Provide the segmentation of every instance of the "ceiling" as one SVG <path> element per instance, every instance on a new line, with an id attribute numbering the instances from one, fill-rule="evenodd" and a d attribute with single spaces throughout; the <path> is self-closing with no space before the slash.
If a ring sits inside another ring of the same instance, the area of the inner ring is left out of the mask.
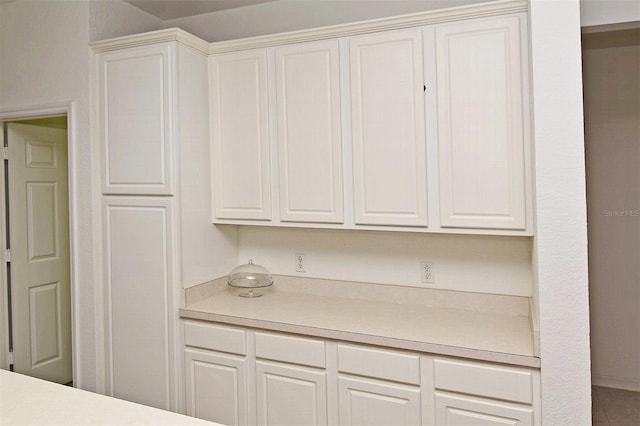
<path id="1" fill-rule="evenodd" d="M 163 20 L 167 20 L 213 12 L 258 4 L 276 0 L 124 0 L 128 3 Z"/>

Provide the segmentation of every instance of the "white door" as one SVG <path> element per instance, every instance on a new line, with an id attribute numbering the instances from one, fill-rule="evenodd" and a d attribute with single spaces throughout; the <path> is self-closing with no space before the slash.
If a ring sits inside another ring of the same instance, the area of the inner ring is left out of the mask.
<path id="1" fill-rule="evenodd" d="M 450 394 L 435 392 L 435 424 L 446 426 L 485 426 L 530 425 L 534 424 L 534 415 L 532 406 L 512 404 L 500 401 L 477 398 L 471 396 Z"/>
<path id="2" fill-rule="evenodd" d="M 397 383 L 369 380 L 353 377 L 338 377 L 339 395 L 339 419 L 341 425 L 384 426 L 419 425 L 421 421 L 420 390 L 419 386 L 410 386 Z"/>
<path id="3" fill-rule="evenodd" d="M 403 30 L 356 37 L 350 39 L 350 55 L 352 114 L 354 203 L 356 224 L 412 226 L 427 226 L 426 151 L 423 76 L 422 34 L 420 30 Z"/>
<path id="4" fill-rule="evenodd" d="M 23 124 L 11 123 L 8 127 L 8 149 L 9 223 L 8 238 L 12 257 L 8 267 L 10 279 L 14 362 L 14 371 L 60 383 L 72 382 L 69 241 L 67 159 L 67 130 Z"/>
<path id="5" fill-rule="evenodd" d="M 281 221 L 343 223 L 342 140 L 341 132 L 339 47 L 337 39 L 317 42 L 298 44 L 275 48 L 276 73 L 280 200 Z"/>
<path id="6" fill-rule="evenodd" d="M 446 24 L 436 27 L 437 80 L 441 225 L 445 227 L 525 230 L 526 223 L 525 137 L 523 99 L 522 65 L 520 16 L 510 16 L 491 19 Z"/>
<path id="7" fill-rule="evenodd" d="M 257 408 L 258 424 L 275 426 L 280 425 L 327 425 L 327 392 L 326 375 L 324 371 L 290 365 L 256 361 L 257 385 Z"/>
<path id="8" fill-rule="evenodd" d="M 270 160 L 268 128 L 267 77 L 267 57 L 265 49 L 259 49 L 211 56 L 210 62 L 211 126 L 214 201 L 215 207 L 215 217 L 219 219 L 271 219 Z"/>
<path id="9" fill-rule="evenodd" d="M 232 426 L 247 425 L 248 412 L 246 359 L 240 356 L 190 349 L 186 349 L 185 353 L 187 414 L 199 418 Z"/>

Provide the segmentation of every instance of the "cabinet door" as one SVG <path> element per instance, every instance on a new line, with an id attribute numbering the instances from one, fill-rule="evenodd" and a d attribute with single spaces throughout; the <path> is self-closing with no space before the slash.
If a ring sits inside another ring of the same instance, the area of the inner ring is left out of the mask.
<path id="1" fill-rule="evenodd" d="M 437 81 L 441 226 L 448 227 L 522 230 L 526 228 L 525 216 L 525 169 L 523 111 L 522 61 L 519 16 L 506 17 L 441 25 L 436 28 Z"/>
<path id="2" fill-rule="evenodd" d="M 435 422 L 437 425 L 450 426 L 487 426 L 494 425 L 498 426 L 513 425 L 533 425 L 533 408 L 530 406 L 520 406 L 496 401 L 479 399 L 467 396 L 447 394 L 436 392 L 435 399 Z"/>
<path id="3" fill-rule="evenodd" d="M 175 382 L 176 370 L 174 349 L 176 308 L 174 293 L 175 284 L 173 263 L 174 247 L 172 200 L 167 198 L 145 197 L 104 197 L 103 204 L 105 270 L 105 287 L 107 374 L 107 392 L 115 397 L 164 409 L 171 409 L 175 393 Z"/>
<path id="4" fill-rule="evenodd" d="M 427 211 L 425 135 L 422 38 L 419 30 L 389 32 L 352 38 L 350 42 L 351 89 L 352 103 L 353 172 L 355 224 L 427 226 Z"/>
<path id="5" fill-rule="evenodd" d="M 339 395 L 339 421 L 341 425 L 385 426 L 392 425 L 421 425 L 420 390 L 418 386 L 407 386 L 390 382 L 371 381 L 357 378 L 338 377 Z"/>
<path id="6" fill-rule="evenodd" d="M 327 396 L 326 373 L 323 371 L 289 365 L 278 364 L 256 361 L 257 385 L 257 417 L 259 425 L 327 425 Z"/>
<path id="7" fill-rule="evenodd" d="M 342 143 L 341 130 L 339 63 L 339 47 L 337 39 L 319 42 L 280 47 L 275 50 L 276 67 L 280 204 L 280 216 L 282 221 L 343 223 Z"/>
<path id="8" fill-rule="evenodd" d="M 172 128 L 173 112 L 172 73 L 174 46 L 169 44 L 133 48 L 100 54 L 98 59 L 99 93 L 99 116 L 102 157 L 102 191 L 106 194 L 167 195 L 173 193 L 173 158 L 172 151 L 173 137 Z"/>
<path id="9" fill-rule="evenodd" d="M 271 219 L 270 172 L 270 157 L 268 131 L 266 50 L 260 49 L 212 56 L 210 60 L 211 113 L 213 117 L 211 121 L 214 205 L 215 217 L 221 219 Z"/>
<path id="10" fill-rule="evenodd" d="M 246 359 L 242 357 L 186 348 L 185 354 L 187 414 L 199 418 L 231 426 L 247 425 L 247 392 Z"/>

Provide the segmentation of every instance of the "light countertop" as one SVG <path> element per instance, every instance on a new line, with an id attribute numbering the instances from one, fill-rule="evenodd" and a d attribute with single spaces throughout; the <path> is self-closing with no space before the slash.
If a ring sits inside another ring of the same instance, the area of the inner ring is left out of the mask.
<path id="1" fill-rule="evenodd" d="M 180 317 L 325 338 L 404 349 L 434 354 L 455 356 L 539 368 L 540 360 L 534 355 L 533 336 L 526 298 L 430 291 L 425 293 L 422 289 L 392 288 L 370 284 L 325 283 L 307 282 L 303 285 L 296 285 L 304 280 L 290 277 L 275 277 L 276 284 L 271 289 L 263 290 L 264 296 L 251 299 L 238 297 L 239 290 L 228 288 L 221 279 L 211 283 L 207 291 L 200 291 L 202 298 L 187 294 L 187 307 L 180 309 Z M 405 299 L 389 296 L 401 292 L 405 295 Z"/>
<path id="2" fill-rule="evenodd" d="M 0 370 L 0 425 L 38 425 L 42 426 L 55 425 L 189 425 L 215 426 L 215 423 L 97 394 L 3 370 Z"/>

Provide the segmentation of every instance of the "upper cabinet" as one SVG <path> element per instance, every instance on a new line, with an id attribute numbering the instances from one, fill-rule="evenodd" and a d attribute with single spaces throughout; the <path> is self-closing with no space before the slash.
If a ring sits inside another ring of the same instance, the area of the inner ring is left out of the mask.
<path id="1" fill-rule="evenodd" d="M 441 227 L 524 230 L 526 226 L 526 210 L 527 198 L 523 93 L 521 39 L 520 16 L 505 17 L 441 25 L 436 28 L 437 97 L 440 206 Z"/>
<path id="2" fill-rule="evenodd" d="M 422 32 L 418 30 L 395 31 L 352 38 L 350 42 L 350 68 L 353 158 L 353 185 L 355 224 L 427 226 L 427 210 L 425 132 L 423 73 Z"/>
<path id="3" fill-rule="evenodd" d="M 281 221 L 343 223 L 342 137 L 339 44 L 336 39 L 312 43 L 306 43 L 275 48 L 275 70 L 276 76 L 279 184 Z"/>
<path id="4" fill-rule="evenodd" d="M 172 163 L 173 119 L 172 100 L 175 95 L 173 91 L 172 68 L 175 47 L 168 42 L 159 45 L 147 46 L 103 53 L 99 58 L 99 116 L 102 156 L 102 193 L 109 194 L 171 195 L 173 191 L 173 167 Z"/>
<path id="5" fill-rule="evenodd" d="M 210 57 L 211 112 L 212 163 L 213 169 L 213 195 L 216 218 L 227 219 L 271 219 L 270 153 L 269 146 L 267 99 L 267 59 L 265 50 L 253 50 L 214 56 Z"/>
<path id="6" fill-rule="evenodd" d="M 397 231 L 515 235 L 533 235 L 526 14 L 526 2 L 516 1 L 471 6 L 455 11 L 422 14 L 366 24 L 212 44 L 211 74 L 214 210 L 214 223 Z"/>

